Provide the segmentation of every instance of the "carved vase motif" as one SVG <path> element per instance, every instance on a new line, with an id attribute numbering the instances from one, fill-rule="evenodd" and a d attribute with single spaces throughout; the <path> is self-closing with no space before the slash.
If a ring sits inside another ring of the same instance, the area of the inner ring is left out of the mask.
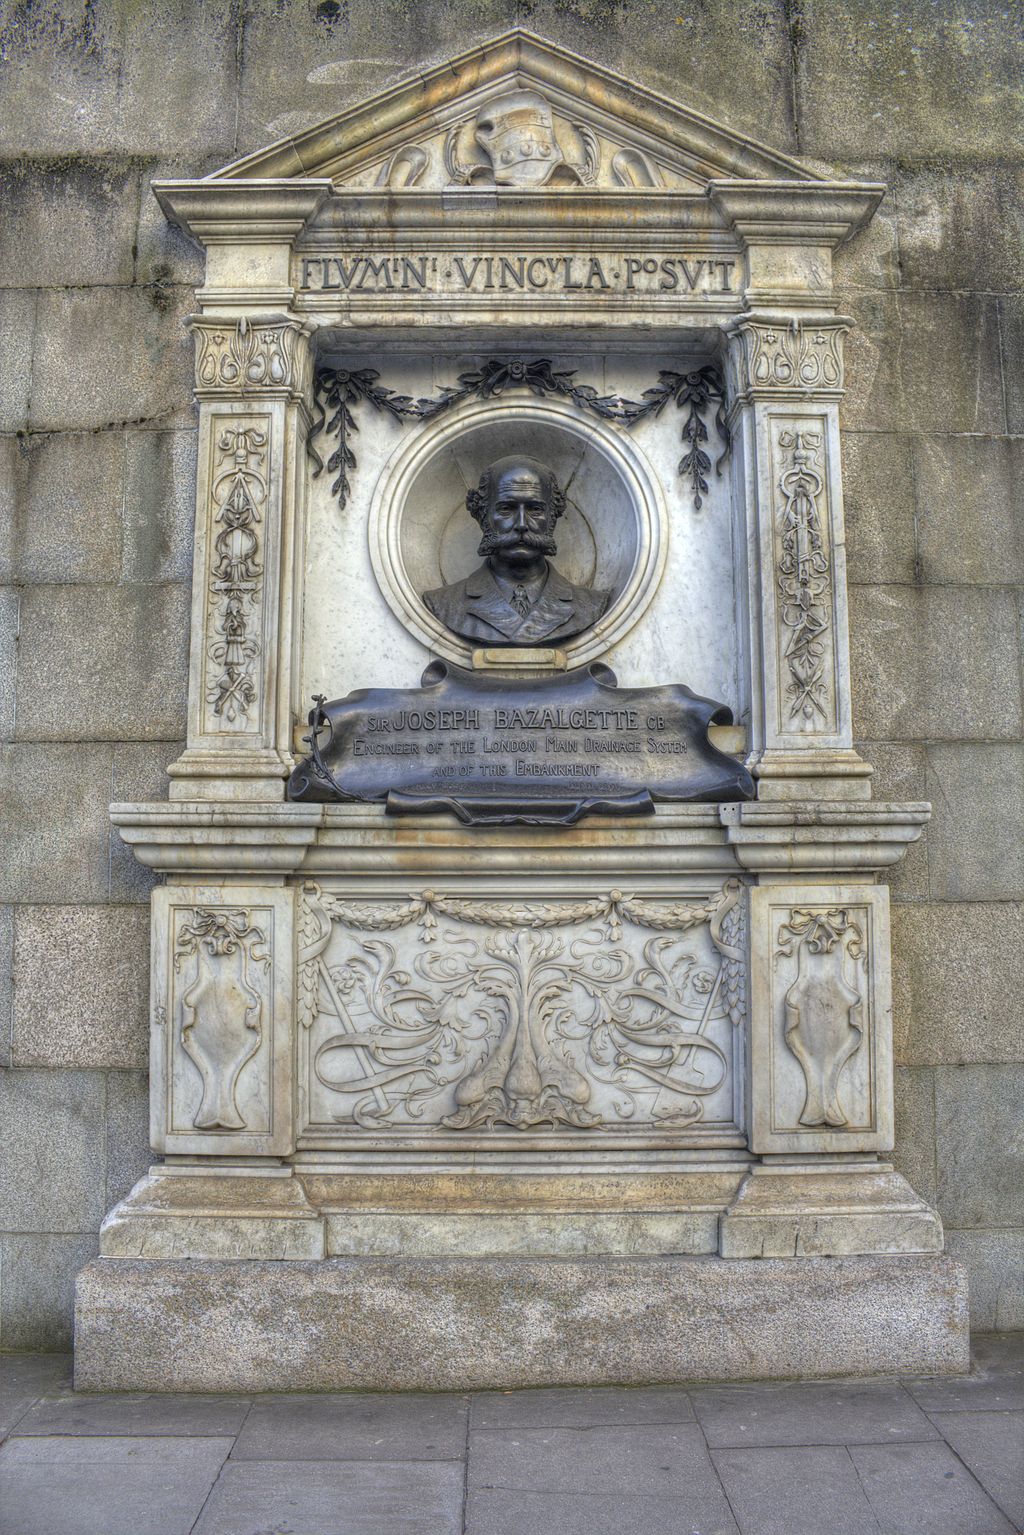
<path id="1" fill-rule="evenodd" d="M 182 994 L 181 1043 L 202 1079 L 202 1100 L 192 1123 L 197 1130 L 241 1130 L 247 1127 L 236 1097 L 240 1073 L 262 1044 L 264 993 L 253 981 L 253 972 L 268 971 L 270 963 L 264 932 L 250 924 L 247 912 L 199 910 L 179 930 L 175 951 L 175 969 L 187 959 L 192 961 L 192 978 Z"/>
<path id="2" fill-rule="evenodd" d="M 798 976 L 785 994 L 784 1035 L 788 1047 L 799 1062 L 804 1075 L 806 1094 L 799 1122 L 803 1126 L 843 1127 L 850 1122 L 840 1097 L 840 1082 L 845 1066 L 861 1046 L 863 1037 L 862 992 L 847 979 L 847 963 L 860 957 L 863 937 L 843 910 L 818 913 L 796 910 L 779 931 L 779 954 L 792 955 L 794 941 L 797 945 Z"/>

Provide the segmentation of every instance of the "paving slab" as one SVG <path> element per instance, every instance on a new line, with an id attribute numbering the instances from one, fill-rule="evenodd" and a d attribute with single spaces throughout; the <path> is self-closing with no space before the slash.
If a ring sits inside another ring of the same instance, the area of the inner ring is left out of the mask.
<path id="1" fill-rule="evenodd" d="M 927 1444 L 854 1445 L 849 1452 L 883 1535 L 1015 1535 L 1014 1528 L 946 1443 Z"/>
<path id="2" fill-rule="evenodd" d="M 546 1390 L 475 1394 L 472 1399 L 471 1420 L 472 1428 L 545 1427 L 583 1427 L 603 1425 L 676 1424 L 694 1422 L 693 1406 L 686 1391 L 672 1388 L 650 1389 Z"/>
<path id="3" fill-rule="evenodd" d="M 241 1428 L 250 1406 L 250 1398 L 183 1394 L 171 1395 L 150 1393 L 95 1395 L 68 1392 L 60 1395 L 44 1394 L 16 1426 L 18 1436 L 48 1435 L 215 1436 L 235 1436 Z"/>
<path id="4" fill-rule="evenodd" d="M 470 1436 L 468 1486 L 478 1488 L 590 1495 L 638 1495 L 680 1498 L 707 1523 L 729 1524 L 729 1510 L 702 1435 L 696 1424 L 673 1427 L 651 1426 L 534 1429 L 474 1430 Z"/>
<path id="5" fill-rule="evenodd" d="M 737 1535 L 737 1525 L 722 1503 L 709 1512 L 699 1498 L 695 1499 L 686 1494 L 664 1497 L 637 1495 L 532 1493 L 499 1489 L 470 1489 L 467 1503 L 465 1535 L 692 1535 Z"/>
<path id="6" fill-rule="evenodd" d="M 938 1438 L 937 1432 L 917 1403 L 897 1383 L 835 1383 L 824 1384 L 714 1387 L 692 1390 L 691 1396 L 698 1419 L 712 1448 L 785 1445 L 823 1445 L 925 1440 Z"/>
<path id="7" fill-rule="evenodd" d="M 459 1535 L 462 1526 L 463 1468 L 458 1462 L 371 1463 L 354 1461 L 265 1461 L 259 1463 L 232 1461 L 226 1465 L 192 1535 L 268 1535 L 292 1531 L 299 1535 L 426 1535 Z"/>
<path id="8" fill-rule="evenodd" d="M 920 1407 L 928 1413 L 944 1411 L 999 1411 L 1024 1409 L 1024 1363 L 1016 1364 L 1012 1357 L 1001 1361 L 978 1356 L 972 1362 L 970 1375 L 953 1378 L 933 1377 L 906 1380 L 904 1384 Z"/>
<path id="9" fill-rule="evenodd" d="M 972 1411 L 935 1413 L 932 1418 L 935 1425 L 988 1494 L 1015 1526 L 1024 1529 L 1024 1410 L 978 1412 Z"/>
<path id="10" fill-rule="evenodd" d="M 723 1449 L 711 1453 L 742 1535 L 837 1535 L 879 1535 L 879 1526 L 865 1495 L 847 1448 L 840 1446 Z"/>
<path id="11" fill-rule="evenodd" d="M 275 1460 L 437 1461 L 462 1458 L 465 1453 L 469 1397 L 444 1395 L 285 1395 L 257 1398 L 239 1435 L 232 1459 Z"/>
<path id="12" fill-rule="evenodd" d="M 71 1383 L 72 1357 L 66 1354 L 34 1355 L 0 1356 L 0 1439 L 9 1433 L 22 1419 L 42 1392 L 55 1390 Z"/>
<path id="13" fill-rule="evenodd" d="M 30 1437 L 8 1440 L 0 1451 L 0 1503 L 3 1535 L 189 1535 L 232 1445 L 230 1438 Z"/>

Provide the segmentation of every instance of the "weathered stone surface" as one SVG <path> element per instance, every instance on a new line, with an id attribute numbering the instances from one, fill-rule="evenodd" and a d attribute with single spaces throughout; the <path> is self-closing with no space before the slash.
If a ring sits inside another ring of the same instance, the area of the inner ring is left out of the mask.
<path id="1" fill-rule="evenodd" d="M 1013 591 L 964 587 L 919 588 L 875 586 L 854 588 L 850 593 L 851 649 L 854 719 L 858 735 L 881 739 L 1017 739 L 1022 733 L 1017 605 Z"/>
<path id="2" fill-rule="evenodd" d="M 104 1256 L 118 1258 L 219 1260 L 239 1257 L 251 1260 L 302 1260 L 323 1258 L 325 1252 L 324 1223 L 307 1199 L 299 1179 L 286 1177 L 210 1176 L 154 1173 L 143 1178 L 127 1198 L 110 1211 L 103 1223 L 100 1249 Z"/>
<path id="3" fill-rule="evenodd" d="M 90 1232 L 81 1235 L 17 1234 L 0 1234 L 0 1340 L 4 1349 L 48 1350 L 71 1346 L 73 1325 L 74 1276 L 98 1251 L 98 1235 Z"/>
<path id="4" fill-rule="evenodd" d="M 28 1233 L 88 1233 L 98 1226 L 104 1207 L 104 1078 L 99 1072 L 11 1069 L 0 1073 L 0 1156 L 6 1173 L 0 1191 L 0 1230 Z"/>
<path id="5" fill-rule="evenodd" d="M 931 899 L 953 901 L 992 900 L 1024 900 L 1024 744 L 986 742 L 930 744 L 927 749 L 927 798 L 934 806 L 928 833 L 929 879 Z"/>
<path id="6" fill-rule="evenodd" d="M 895 905 L 892 909 L 894 1043 L 896 1062 L 907 1065 L 977 1061 L 1019 1061 L 1024 1055 L 1020 999 L 1024 992 L 1024 907 L 1008 903 L 947 904 Z"/>
<path id="7" fill-rule="evenodd" d="M 846 432 L 842 433 L 844 500 L 847 541 L 846 550 L 848 579 L 852 584 L 903 582 L 914 582 L 916 561 L 914 481 L 910 439 L 890 432 Z"/>
<path id="8" fill-rule="evenodd" d="M 917 489 L 918 533 L 922 580 L 926 582 L 989 585 L 1024 582 L 1024 443 L 1015 439 L 947 435 L 915 438 L 913 445 L 914 475 Z"/>
<path id="9" fill-rule="evenodd" d="M 885 158 L 843 165 L 843 173 L 855 180 L 884 185 L 885 190 L 868 226 L 860 231 L 854 239 L 840 247 L 833 255 L 833 276 L 835 285 L 842 290 L 859 289 L 895 289 L 902 286 L 899 258 L 896 194 L 891 163 Z"/>
<path id="10" fill-rule="evenodd" d="M 843 306 L 857 322 L 845 343 L 847 392 L 842 416 L 847 429 L 887 431 L 960 432 L 1002 432 L 1005 428 L 996 299 L 988 296 L 902 292 L 894 294 L 853 290 L 839 294 Z"/>
<path id="11" fill-rule="evenodd" d="M 1018 434 L 1024 431 L 1024 379 L 1019 368 L 1013 365 L 1013 360 L 1020 357 L 1024 343 L 1024 300 L 1014 295 L 999 299 L 999 324 L 1004 362 L 1003 379 L 1005 393 L 1007 418 L 1006 428 L 1008 432 Z"/>
<path id="12" fill-rule="evenodd" d="M 185 731 L 190 591 L 180 586 L 76 586 L 59 588 L 38 586 L 25 590 L 22 606 L 18 688 L 24 707 L 19 717 L 20 739 L 77 740 L 83 733 L 83 698 L 88 698 L 88 734 L 94 739 L 178 739 Z"/>
<path id="13" fill-rule="evenodd" d="M 195 242 L 167 220 L 152 191 L 152 181 L 168 179 L 185 179 L 217 170 L 221 163 L 214 148 L 211 152 L 198 151 L 190 158 L 175 157 L 170 159 L 147 158 L 141 162 L 141 192 L 136 244 L 136 280 L 141 283 L 169 283 L 199 286 L 203 281 L 206 262 L 205 254 Z"/>
<path id="14" fill-rule="evenodd" d="M 9 740 L 14 736 L 16 720 L 16 692 L 15 687 L 17 643 L 20 605 L 18 592 L 10 588 L 0 588 L 0 739 Z"/>
<path id="15" fill-rule="evenodd" d="M 37 294 L 30 290 L 0 290 L 0 431 L 10 433 L 24 430 L 28 423 L 28 411 L 32 388 L 32 368 L 33 334 L 36 318 Z"/>
<path id="16" fill-rule="evenodd" d="M 10 1066 L 13 995 L 13 958 L 14 908 L 4 904 L 0 908 L 0 1069 Z"/>
<path id="17" fill-rule="evenodd" d="M 500 1255 L 573 1257 L 681 1253 L 714 1253 L 718 1251 L 718 1215 L 710 1211 L 688 1214 L 593 1213 L 581 1212 L 570 1215 L 508 1214 L 366 1214 L 347 1212 L 327 1217 L 327 1250 L 331 1256 L 391 1255 L 408 1257 L 458 1251 L 468 1257 Z"/>
<path id="18" fill-rule="evenodd" d="M 840 161 L 875 153 L 917 157 L 925 144 L 933 155 L 1001 157 L 1019 144 L 1019 125 L 1024 99 L 1021 83 L 1024 44 L 1001 6 L 953 4 L 935 8 L 920 1 L 895 9 L 881 0 L 809 0 L 800 9 L 798 95 L 802 151 Z"/>
<path id="19" fill-rule="evenodd" d="M 140 177 L 136 163 L 107 159 L 95 163 L 83 158 L 66 158 L 60 161 L 31 162 L 24 159 L 0 166 L 0 198 L 6 211 L 0 236 L 0 286 L 64 287 L 127 283 L 133 278 L 133 245 L 138 212 Z"/>
<path id="20" fill-rule="evenodd" d="M 109 794 L 111 747 L 101 744 L 42 744 L 16 743 L 0 745 L 0 799 L 6 811 L 4 859 L 0 860 L 0 899 L 18 901 L 105 901 L 108 892 Z"/>
<path id="21" fill-rule="evenodd" d="M 942 1228 L 935 1214 L 898 1173 L 850 1169 L 787 1171 L 784 1167 L 754 1166 L 721 1222 L 719 1251 L 724 1258 L 745 1259 L 840 1256 L 857 1254 L 935 1253 L 942 1252 Z"/>
<path id="22" fill-rule="evenodd" d="M 936 1067 L 936 1127 L 938 1204 L 951 1228 L 1024 1227 L 1024 1116 L 1020 1110 L 1024 1099 L 1024 1065 L 971 1064 L 959 1067 Z"/>
<path id="23" fill-rule="evenodd" d="M 935 1154 L 935 1097 L 934 1070 L 930 1067 L 897 1067 L 894 1073 L 895 1125 L 895 1144 L 892 1160 L 897 1170 L 923 1199 L 934 1206 L 937 1200 L 937 1186 Z"/>
<path id="24" fill-rule="evenodd" d="M 76 1316 L 76 1382 L 80 1389 L 466 1389 L 525 1385 L 676 1382 L 690 1379 L 859 1374 L 885 1370 L 955 1372 L 967 1368 L 966 1292 L 958 1266 L 941 1257 L 772 1260 L 744 1263 L 708 1258 L 592 1259 L 588 1261 L 335 1259 L 314 1263 L 142 1262 L 99 1258 L 79 1275 Z"/>
<path id="25" fill-rule="evenodd" d="M 153 284 L 146 288 L 89 288 L 73 290 L 44 290 L 39 296 L 31 400 L 31 423 L 33 430 L 89 429 L 136 423 L 189 424 L 192 375 L 191 346 L 181 322 L 195 305 L 191 289 Z M 75 357 L 74 388 L 69 387 L 68 357 Z"/>
<path id="26" fill-rule="evenodd" d="M 952 1258 L 966 1266 L 968 1274 L 972 1329 L 982 1331 L 1011 1331 L 1024 1329 L 1024 1232 L 1005 1229 L 995 1230 L 951 1230 L 947 1231 L 946 1249 Z"/>
<path id="27" fill-rule="evenodd" d="M 957 164 L 902 164 L 894 178 L 901 268 L 905 284 L 915 288 L 1009 293 L 1024 290 L 1024 165 L 1005 161 L 989 165 L 961 162 Z"/>
<path id="28" fill-rule="evenodd" d="M 197 433 L 189 430 L 163 431 L 138 430 L 127 433 L 123 518 L 122 580 L 141 583 L 174 581 L 190 582 L 192 574 L 192 540 L 195 505 Z"/>
<path id="29" fill-rule="evenodd" d="M 874 769 L 871 785 L 873 798 L 881 801 L 912 802 L 926 802 L 926 750 L 913 742 L 857 741 L 856 748 Z M 927 826 L 921 837 L 909 846 L 903 858 L 887 871 L 887 880 L 893 900 L 926 900 L 928 896 L 928 846 L 929 830 Z"/>
<path id="30" fill-rule="evenodd" d="M 117 580 L 120 566 L 122 486 L 124 455 L 123 433 L 112 431 L 92 433 L 40 433 L 7 442 L 6 471 L 0 470 L 0 513 L 8 519 L 9 548 L 1 558 L 0 577 L 21 583 L 95 582 Z"/>
<path id="31" fill-rule="evenodd" d="M 167 766 L 181 755 L 186 743 L 162 741 L 158 743 L 128 742 L 114 746 L 111 802 L 165 801 L 168 797 Z M 125 844 L 116 828 L 110 827 L 110 897 L 111 901 L 148 902 L 150 893 L 157 883 L 157 876 L 140 862 Z"/>
<path id="32" fill-rule="evenodd" d="M 8 154 L 126 153 L 214 152 L 222 163 L 231 156 L 235 113 L 237 33 L 239 23 L 231 9 L 214 0 L 193 4 L 177 0 L 152 14 L 148 8 L 86 9 L 71 0 L 51 0 L 43 9 L 13 10 L 4 26 L 6 80 L 3 146 Z"/>
<path id="33" fill-rule="evenodd" d="M 668 0 L 651 0 L 640 27 L 629 9 L 535 0 L 528 16 L 501 0 L 473 0 L 469 8 L 450 3 L 411 11 L 398 0 L 384 0 L 384 4 L 293 13 L 284 29 L 270 10 L 259 7 L 246 17 L 238 127 L 240 153 L 254 150 L 272 139 L 311 124 L 379 90 L 410 69 L 430 67 L 518 23 L 609 68 L 635 76 L 648 85 L 788 151 L 797 152 L 790 111 L 790 44 L 781 0 L 728 5 L 720 1 L 683 13 Z"/>
<path id="34" fill-rule="evenodd" d="M 119 1070 L 107 1073 L 106 1088 L 106 1203 L 108 1209 L 125 1197 L 138 1180 L 144 1176 L 153 1159 L 149 1144 L 149 1110 L 148 1075 L 145 1071 Z"/>
<path id="35" fill-rule="evenodd" d="M 149 929 L 148 912 L 140 907 L 19 906 L 16 919 L 13 1063 L 18 1066 L 81 1067 L 142 1067 L 148 1062 L 148 971 Z"/>

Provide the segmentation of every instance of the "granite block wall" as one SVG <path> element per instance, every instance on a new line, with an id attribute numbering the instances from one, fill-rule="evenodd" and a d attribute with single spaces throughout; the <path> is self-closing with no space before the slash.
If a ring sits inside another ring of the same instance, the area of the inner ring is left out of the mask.
<path id="1" fill-rule="evenodd" d="M 898 1165 L 943 1214 L 951 1250 L 969 1264 L 977 1327 L 1024 1327 L 1024 754 L 1021 635 L 1024 582 L 1024 25 L 1017 7 L 974 0 L 468 0 L 412 6 L 403 0 L 3 0 L 0 4 L 0 906 L 0 1348 L 52 1348 L 68 1344 L 72 1275 L 94 1251 L 101 1216 L 146 1167 L 146 875 L 108 829 L 110 799 L 161 797 L 183 733 L 195 434 L 184 318 L 202 258 L 166 225 L 147 188 L 153 176 L 197 176 L 518 22 L 839 175 L 885 180 L 890 190 L 871 230 L 838 259 L 844 305 L 859 326 L 850 339 L 844 424 L 857 725 L 881 795 L 934 801 L 933 826 L 896 873 L 894 934 Z"/>

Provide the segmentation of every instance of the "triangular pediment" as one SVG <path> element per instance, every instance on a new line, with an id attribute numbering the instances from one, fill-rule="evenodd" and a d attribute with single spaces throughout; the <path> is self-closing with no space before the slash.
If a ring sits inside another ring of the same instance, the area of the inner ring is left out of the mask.
<path id="1" fill-rule="evenodd" d="M 453 187 L 488 187 L 500 191 L 571 191 L 575 188 L 701 193 L 715 180 L 818 182 L 818 171 L 523 30 L 517 28 L 434 69 L 419 74 L 362 103 L 220 169 L 204 180 L 215 183 L 275 179 L 330 179 L 338 189 L 436 192 Z"/>

